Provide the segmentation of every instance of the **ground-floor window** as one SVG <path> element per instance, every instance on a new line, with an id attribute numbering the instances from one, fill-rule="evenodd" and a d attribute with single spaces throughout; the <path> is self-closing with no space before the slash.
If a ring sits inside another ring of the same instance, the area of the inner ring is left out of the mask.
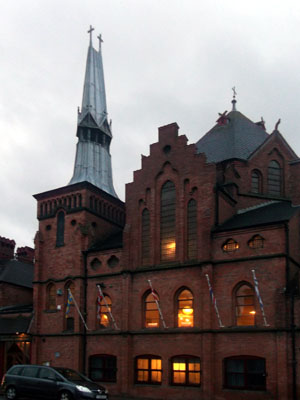
<path id="1" fill-rule="evenodd" d="M 116 382 L 117 360 L 115 356 L 109 355 L 92 355 L 89 360 L 89 375 L 91 379 L 95 381 L 106 382 Z"/>
<path id="2" fill-rule="evenodd" d="M 171 383 L 174 385 L 195 386 L 199 386 L 201 381 L 200 376 L 200 360 L 198 357 L 188 356 L 177 356 L 173 357 L 171 361 L 172 371 Z"/>
<path id="3" fill-rule="evenodd" d="M 256 357 L 246 356 L 240 356 L 236 357 L 227 358 L 224 360 L 225 380 L 225 387 L 233 389 L 262 390 L 266 389 L 266 380 L 265 359 Z"/>
<path id="4" fill-rule="evenodd" d="M 162 378 L 162 367 L 161 358 L 156 356 L 147 355 L 141 356 L 136 357 L 135 364 L 135 379 L 136 383 L 147 384 L 161 384 Z"/>

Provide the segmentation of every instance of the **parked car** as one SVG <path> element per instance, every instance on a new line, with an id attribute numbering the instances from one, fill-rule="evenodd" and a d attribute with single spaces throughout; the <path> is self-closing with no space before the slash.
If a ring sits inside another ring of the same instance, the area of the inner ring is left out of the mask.
<path id="1" fill-rule="evenodd" d="M 70 400 L 89 399 L 108 400 L 108 395 L 107 390 L 89 379 L 80 373 L 68 368 L 52 367 L 37 365 L 15 365 L 9 369 L 3 377 L 1 386 L 5 393 L 7 400 L 13 400 L 22 397 L 41 399 Z"/>

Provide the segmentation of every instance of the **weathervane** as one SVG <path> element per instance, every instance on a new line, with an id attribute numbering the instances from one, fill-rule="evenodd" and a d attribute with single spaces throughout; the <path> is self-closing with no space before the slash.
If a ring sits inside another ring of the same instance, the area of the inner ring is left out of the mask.
<path id="1" fill-rule="evenodd" d="M 92 44 L 92 33 L 95 29 L 91 26 L 93 25 L 90 25 L 90 29 L 86 32 L 89 33 L 90 37 L 90 44 Z"/>
<path id="2" fill-rule="evenodd" d="M 232 89 L 233 93 L 233 98 L 232 102 L 233 106 L 232 107 L 232 111 L 236 111 L 236 106 L 235 108 L 236 101 L 236 97 L 237 93 L 235 89 L 235 85 Z"/>

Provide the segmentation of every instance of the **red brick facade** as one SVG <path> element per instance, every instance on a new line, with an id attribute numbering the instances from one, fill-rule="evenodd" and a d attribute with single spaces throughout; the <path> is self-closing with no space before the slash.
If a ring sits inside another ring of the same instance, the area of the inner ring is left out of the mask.
<path id="1" fill-rule="evenodd" d="M 296 389 L 300 397 L 300 374 L 295 363 L 299 359 L 300 337 L 300 319 L 298 289 L 300 259 L 299 250 L 299 208 L 290 206 L 289 200 L 295 206 L 299 204 L 299 163 L 295 162 L 295 155 L 278 132 L 274 132 L 247 160 L 231 160 L 220 163 L 208 163 L 205 154 L 197 154 L 195 144 L 187 145 L 187 137 L 178 135 L 178 124 L 171 124 L 159 129 L 159 141 L 151 145 L 149 157 L 142 157 L 142 168 L 134 173 L 134 181 L 126 185 L 126 199 L 125 204 L 85 181 L 37 195 L 39 228 L 36 238 L 34 293 L 35 316 L 32 362 L 69 366 L 93 376 L 93 355 L 104 364 L 108 355 L 113 364 L 109 373 L 99 364 L 99 380 L 105 384 L 111 394 L 152 399 L 258 400 L 262 399 L 295 400 Z M 175 250 L 171 261 L 161 261 L 162 236 L 161 231 L 161 193 L 168 180 L 175 186 Z M 166 328 L 160 320 L 159 327 L 151 328 L 145 326 L 145 297 L 149 292 L 149 279 L 158 295 Z M 252 290 L 252 306 L 253 323 L 237 325 L 237 292 L 244 285 Z M 186 288 L 193 297 L 193 327 L 178 326 L 179 293 Z M 101 284 L 104 295 L 109 296 L 114 323 L 101 327 L 97 318 L 97 284 Z M 282 172 L 280 197 L 268 195 L 268 166 L 271 161 L 278 161 Z M 196 256 L 189 260 L 188 252 L 190 227 L 187 217 L 188 204 L 193 199 L 196 205 Z M 68 316 L 74 319 L 74 325 L 69 325 L 66 317 L 67 289 L 72 282 L 73 295 L 87 324 L 86 330 L 74 305 L 70 309 Z M 152 368 L 139 374 L 136 369 L 136 359 L 149 357 L 162 360 L 154 375 Z M 269 201 L 275 208 L 280 201 L 284 210 L 288 208 L 286 217 L 269 216 Z M 255 271 L 264 307 L 266 325 L 254 288 L 252 269 Z M 207 275 L 211 282 L 222 324 L 221 328 L 208 289 Z M 252 189 L 254 170 L 261 173 L 259 194 Z M 147 262 L 143 262 L 142 234 L 150 242 Z M 260 207 L 265 207 L 264 220 L 253 223 L 251 211 L 259 212 Z M 245 215 L 248 222 L 237 222 L 226 229 L 226 222 L 237 215 Z M 234 251 L 223 251 L 230 238 L 238 244 Z M 143 231 L 142 214 L 146 208 L 149 216 L 149 224 Z M 153 381 L 146 382 L 148 373 L 153 373 Z M 252 244 L 257 234 L 259 246 Z"/>

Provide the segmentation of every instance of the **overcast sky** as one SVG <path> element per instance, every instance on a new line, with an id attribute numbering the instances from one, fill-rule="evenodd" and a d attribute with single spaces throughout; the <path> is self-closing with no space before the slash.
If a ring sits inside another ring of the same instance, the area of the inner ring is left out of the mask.
<path id="1" fill-rule="evenodd" d="M 194 143 L 214 125 L 219 112 L 231 109 L 232 87 L 237 87 L 237 109 L 256 123 L 263 115 L 269 134 L 280 117 L 282 122 L 278 128 L 296 153 L 300 154 L 300 1 L 254 0 L 84 0 L 0 0 L 1 11 L 0 22 L 0 182 L 1 197 L 0 218 L 0 235 L 15 240 L 18 246 L 33 246 L 33 239 L 38 226 L 36 215 L 36 201 L 31 195 L 66 185 L 72 177 L 76 145 L 77 106 L 81 104 L 86 57 L 89 40 L 87 31 L 91 23 L 95 28 L 94 43 L 97 47 L 96 35 L 103 33 L 103 57 L 108 111 L 113 123 L 113 139 L 111 147 L 114 185 L 119 197 L 124 201 L 125 183 L 132 181 L 133 171 L 140 168 L 141 154 L 149 155 L 149 144 L 157 141 L 157 127 L 176 121 L 180 127 L 180 133 L 187 135 L 190 143 Z"/>

